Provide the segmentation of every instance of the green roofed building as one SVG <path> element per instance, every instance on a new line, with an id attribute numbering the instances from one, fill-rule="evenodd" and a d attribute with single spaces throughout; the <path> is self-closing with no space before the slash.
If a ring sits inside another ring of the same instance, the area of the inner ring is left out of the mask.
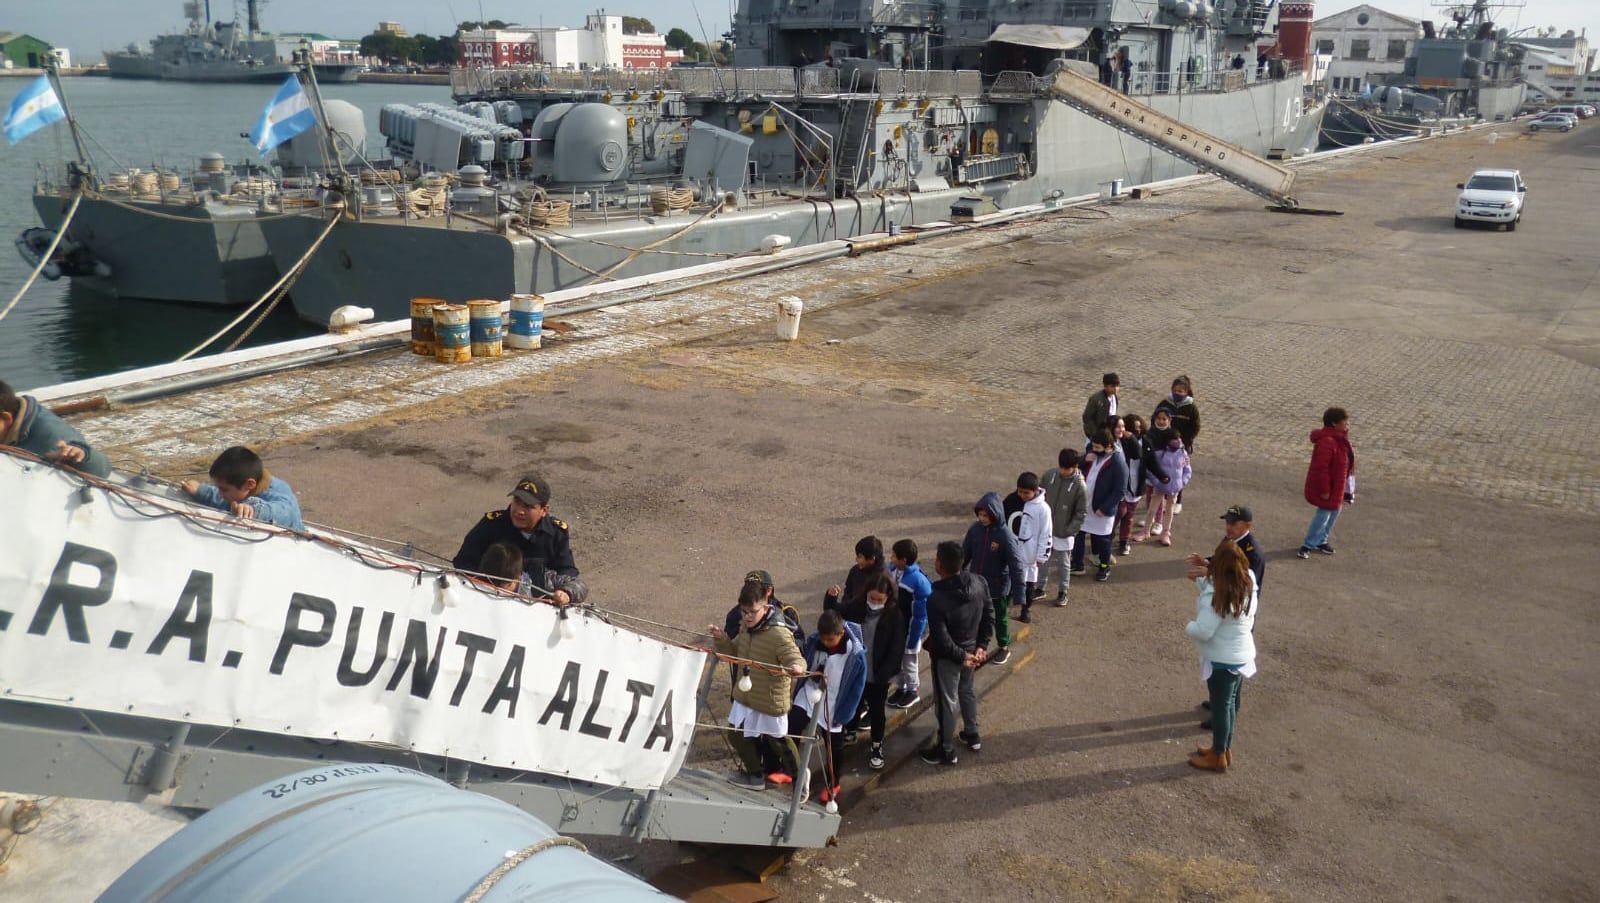
<path id="1" fill-rule="evenodd" d="M 26 34 L 6 31 L 0 31 L 0 67 L 11 68 L 43 68 L 52 45 Z"/>

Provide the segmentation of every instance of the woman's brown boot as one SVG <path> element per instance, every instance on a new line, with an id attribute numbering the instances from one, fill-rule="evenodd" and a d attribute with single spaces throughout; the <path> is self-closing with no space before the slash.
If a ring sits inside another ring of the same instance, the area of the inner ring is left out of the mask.
<path id="1" fill-rule="evenodd" d="M 1197 748 L 1193 756 L 1209 756 L 1212 752 L 1212 747 L 1203 746 Z M 1222 763 L 1227 767 L 1231 767 L 1232 764 L 1231 749 L 1220 755 Z"/>
<path id="2" fill-rule="evenodd" d="M 1202 752 L 1198 752 L 1190 756 L 1188 760 L 1189 764 L 1198 769 L 1215 771 L 1221 773 L 1227 770 L 1226 753 L 1219 755 L 1210 749 L 1206 749 Z"/>

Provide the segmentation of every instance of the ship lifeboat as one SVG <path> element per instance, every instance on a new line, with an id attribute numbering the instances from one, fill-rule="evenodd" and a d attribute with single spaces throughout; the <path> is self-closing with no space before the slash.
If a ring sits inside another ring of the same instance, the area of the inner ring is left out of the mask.
<path id="1" fill-rule="evenodd" d="M 48 280 L 55 281 L 64 276 L 71 278 L 92 276 L 103 278 L 109 277 L 112 271 L 109 265 L 99 260 L 84 246 L 69 238 L 63 238 L 39 272 Z M 55 237 L 54 231 L 41 227 L 32 227 L 21 232 L 15 242 L 18 251 L 30 267 L 37 267 Z"/>

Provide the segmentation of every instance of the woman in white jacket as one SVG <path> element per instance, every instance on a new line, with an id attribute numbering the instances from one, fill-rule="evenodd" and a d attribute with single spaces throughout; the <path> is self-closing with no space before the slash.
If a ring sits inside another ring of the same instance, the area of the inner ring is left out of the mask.
<path id="1" fill-rule="evenodd" d="M 1255 648 L 1252 635 L 1257 605 L 1257 588 L 1245 554 L 1230 540 L 1224 539 L 1211 556 L 1205 577 L 1197 578 L 1198 593 L 1195 618 L 1186 625 L 1186 633 L 1196 641 L 1201 655 L 1201 675 L 1209 687 L 1213 739 L 1212 746 L 1199 748 L 1189 759 L 1191 766 L 1223 773 L 1230 765 L 1238 692 L 1243 679 L 1255 674 Z"/>

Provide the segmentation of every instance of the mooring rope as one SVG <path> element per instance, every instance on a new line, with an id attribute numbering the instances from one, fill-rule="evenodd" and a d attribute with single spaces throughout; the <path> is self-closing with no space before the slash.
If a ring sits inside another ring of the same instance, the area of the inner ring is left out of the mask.
<path id="1" fill-rule="evenodd" d="M 258 299 L 243 311 L 239 316 L 194 348 L 177 358 L 175 362 L 185 361 L 209 346 L 235 327 L 270 298 L 272 302 L 235 342 L 225 350 L 231 351 L 239 346 L 260 324 L 286 294 L 312 257 L 342 218 L 342 204 L 329 205 L 336 209 L 323 231 L 289 270 Z"/>
<path id="2" fill-rule="evenodd" d="M 57 229 L 51 242 L 40 258 L 29 277 L 2 311 L 0 309 L 0 320 L 10 313 L 49 262 L 66 233 L 78 209 L 84 194 L 80 191 L 75 193 L 61 225 Z"/>

